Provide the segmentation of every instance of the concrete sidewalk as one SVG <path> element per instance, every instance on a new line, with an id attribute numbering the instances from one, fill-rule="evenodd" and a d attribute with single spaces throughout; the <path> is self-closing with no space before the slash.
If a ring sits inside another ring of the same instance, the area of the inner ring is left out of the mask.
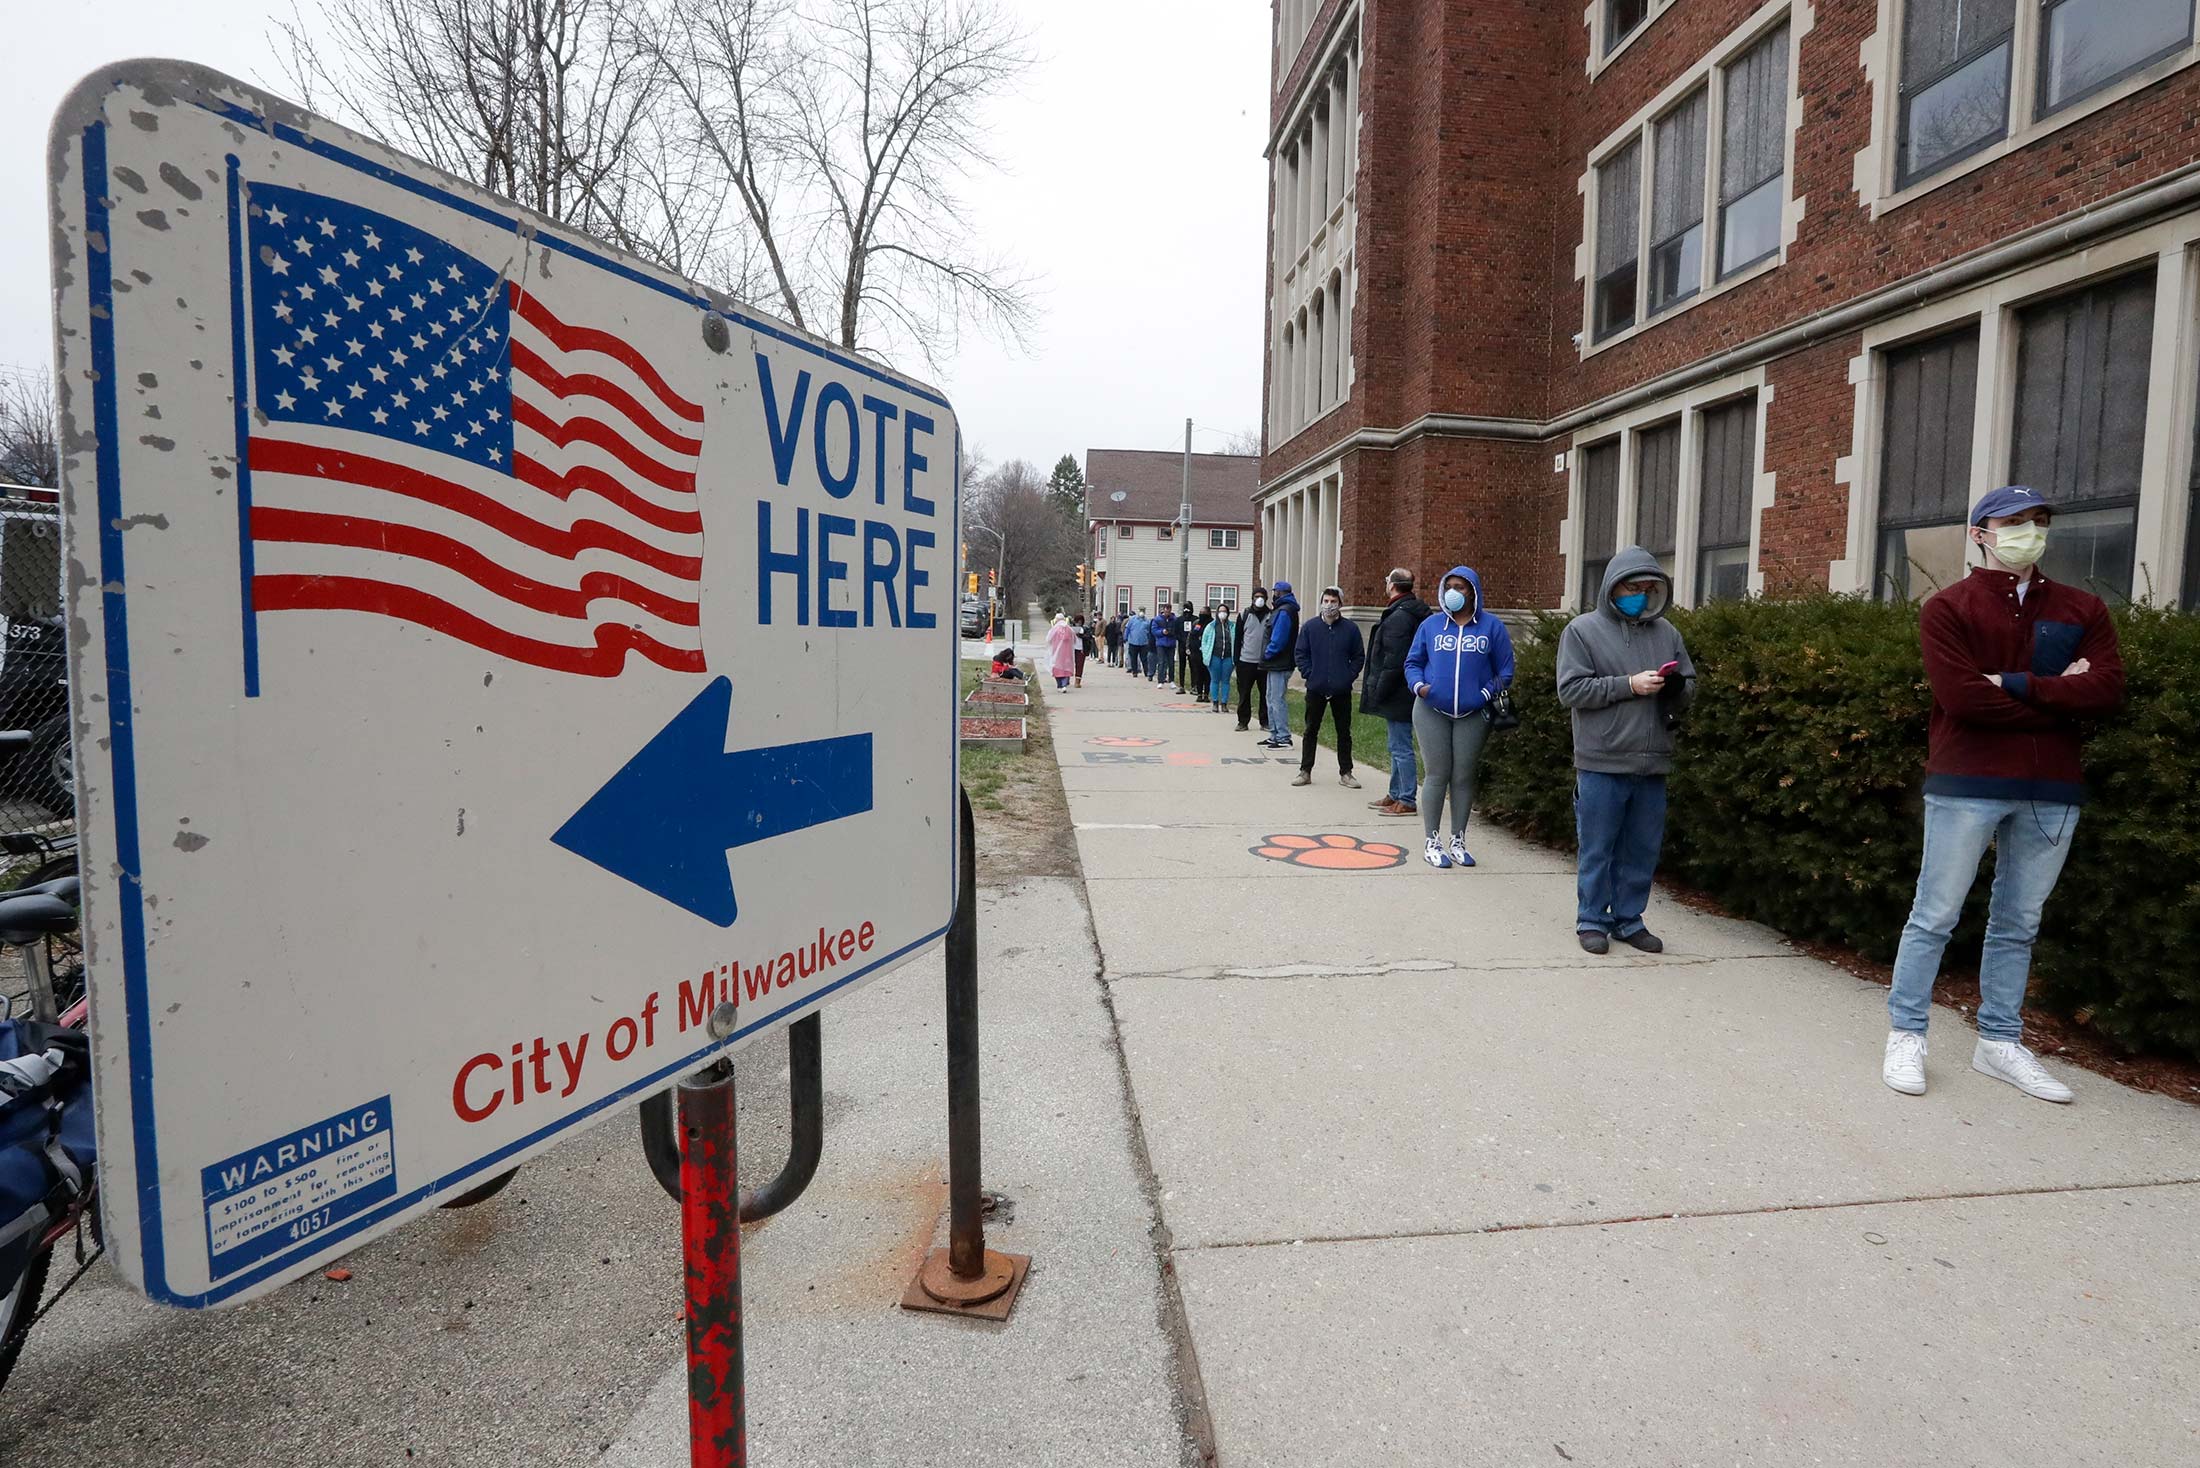
<path id="1" fill-rule="evenodd" d="M 1972 1033 L 1952 1011 L 1935 1011 L 1930 1096 L 1905 1099 L 1879 1083 L 1885 991 L 1795 952 L 1768 929 L 1653 903 L 1666 954 L 1589 957 L 1574 943 L 1571 861 L 1479 824 L 1468 834 L 1479 868 L 1439 872 L 1421 863 L 1419 822 L 1374 816 L 1381 770 L 1342 790 L 1328 750 L 1306 789 L 1248 731 L 1119 672 L 1103 670 L 1050 709 L 1095 924 L 1220 1457 L 1225 1467 L 1327 1464 L 2162 1464 L 2200 1461 L 2200 1114 L 2057 1066 L 2080 1093 L 2075 1107 L 2045 1105 L 1968 1069 Z M 1371 869 L 1308 867 L 1303 837 L 1328 859 Z"/>

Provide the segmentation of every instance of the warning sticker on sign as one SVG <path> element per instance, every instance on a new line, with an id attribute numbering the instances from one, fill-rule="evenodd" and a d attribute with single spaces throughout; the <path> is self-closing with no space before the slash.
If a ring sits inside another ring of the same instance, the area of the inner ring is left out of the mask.
<path id="1" fill-rule="evenodd" d="M 385 1096 L 203 1169 L 202 1181 L 209 1248 L 214 1277 L 218 1278 L 318 1233 L 335 1222 L 394 1195 L 396 1188 L 390 1097 Z"/>

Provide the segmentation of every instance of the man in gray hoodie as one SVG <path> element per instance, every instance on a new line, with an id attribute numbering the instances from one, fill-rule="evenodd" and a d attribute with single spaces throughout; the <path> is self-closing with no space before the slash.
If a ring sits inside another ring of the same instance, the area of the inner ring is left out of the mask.
<path id="1" fill-rule="evenodd" d="M 1672 765 L 1674 724 L 1693 696 L 1694 668 L 1680 633 L 1664 617 L 1671 603 L 1671 580 L 1647 551 L 1629 546 L 1612 557 L 1594 609 L 1571 620 L 1561 637 L 1557 663 L 1557 696 L 1572 713 L 1579 853 L 1577 935 L 1585 951 L 1604 955 L 1614 937 L 1644 952 L 1663 952 L 1663 944 L 1643 923 L 1664 832 L 1667 775 Z"/>

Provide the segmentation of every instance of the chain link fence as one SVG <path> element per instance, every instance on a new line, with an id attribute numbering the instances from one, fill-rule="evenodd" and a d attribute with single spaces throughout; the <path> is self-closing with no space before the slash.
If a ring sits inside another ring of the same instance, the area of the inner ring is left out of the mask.
<path id="1" fill-rule="evenodd" d="M 0 729 L 29 731 L 33 740 L 27 752 L 0 756 L 0 837 L 22 833 L 62 839 L 74 831 L 73 770 L 69 734 L 67 663 L 61 599 L 62 564 L 58 505 L 47 492 L 0 486 Z"/>

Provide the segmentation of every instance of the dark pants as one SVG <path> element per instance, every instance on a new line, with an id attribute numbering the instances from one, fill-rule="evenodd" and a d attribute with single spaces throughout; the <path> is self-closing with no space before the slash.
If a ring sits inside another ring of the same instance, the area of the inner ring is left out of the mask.
<path id="1" fill-rule="evenodd" d="M 1251 714 L 1257 698 L 1260 724 L 1265 728 L 1269 721 L 1264 670 L 1257 661 L 1240 660 L 1236 665 L 1240 692 L 1237 713 L 1237 724 L 1240 729 L 1249 727 Z"/>
<path id="2" fill-rule="evenodd" d="M 1337 694 L 1316 694 L 1309 691 L 1305 698 L 1306 720 L 1301 760 L 1302 771 L 1312 772 L 1315 762 L 1317 736 L 1326 709 L 1334 720 L 1340 774 L 1350 774 L 1352 770 L 1351 711 L 1352 694 L 1348 691 Z"/>
<path id="3" fill-rule="evenodd" d="M 1173 672 L 1175 648 L 1173 643 L 1165 645 L 1156 643 L 1148 669 L 1150 680 L 1159 683 L 1168 678 Z"/>
<path id="4" fill-rule="evenodd" d="M 1207 701 L 1208 665 L 1205 659 L 1195 654 L 1190 657 L 1190 680 L 1189 685 L 1196 697 L 1201 701 Z"/>
<path id="5" fill-rule="evenodd" d="M 1080 679 L 1084 670 L 1088 655 L 1086 650 L 1079 648 L 1074 655 L 1074 676 Z"/>
<path id="6" fill-rule="evenodd" d="M 1601 930 L 1624 940 L 1644 929 L 1643 914 L 1651 893 L 1666 818 L 1666 778 L 1662 775 L 1619 775 L 1577 770 L 1578 902 L 1577 931 Z"/>

